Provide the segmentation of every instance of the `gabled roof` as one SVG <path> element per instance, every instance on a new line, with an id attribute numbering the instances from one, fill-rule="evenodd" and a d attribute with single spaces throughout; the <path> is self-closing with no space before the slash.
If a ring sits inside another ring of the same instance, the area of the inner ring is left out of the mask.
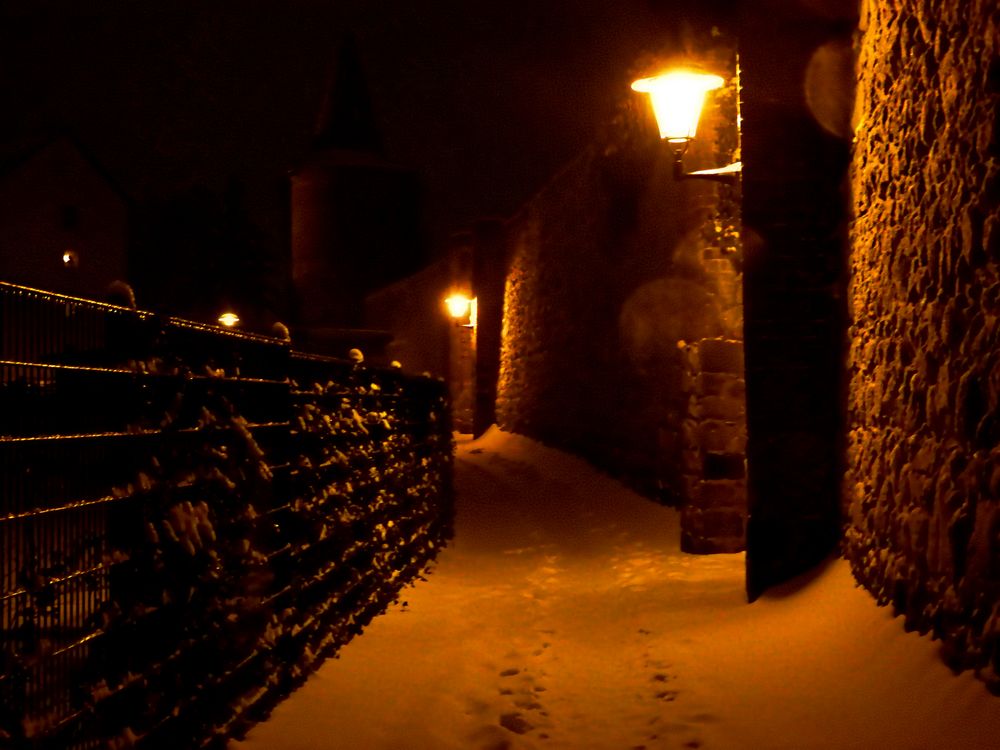
<path id="1" fill-rule="evenodd" d="M 0 181 L 4 181 L 20 168 L 44 152 L 63 142 L 76 152 L 108 185 L 126 204 L 133 205 L 131 198 L 118 182 L 96 158 L 90 150 L 86 147 L 72 134 L 64 130 L 57 130 L 52 132 L 33 134 L 17 140 L 0 144 Z"/>

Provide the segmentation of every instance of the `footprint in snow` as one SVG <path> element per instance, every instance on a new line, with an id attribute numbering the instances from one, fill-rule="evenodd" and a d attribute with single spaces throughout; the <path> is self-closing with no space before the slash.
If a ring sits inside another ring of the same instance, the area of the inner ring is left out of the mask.
<path id="1" fill-rule="evenodd" d="M 474 732 L 469 737 L 470 742 L 466 745 L 477 750 L 511 750 L 512 747 L 510 735 L 497 725 L 493 724 L 485 726 Z"/>
<path id="2" fill-rule="evenodd" d="M 714 723 L 719 719 L 713 714 L 704 712 L 695 714 L 684 718 L 695 723 Z"/>
<path id="3" fill-rule="evenodd" d="M 647 658 L 645 662 L 644 661 L 644 666 L 648 668 L 653 668 L 659 670 L 663 670 L 668 668 L 672 665 L 661 660 L 655 660 Z"/>
<path id="4" fill-rule="evenodd" d="M 521 709 L 528 710 L 537 710 L 543 708 L 542 704 L 529 698 L 522 698 L 514 701 L 514 706 Z"/>
<path id="5" fill-rule="evenodd" d="M 507 730 L 517 734 L 525 734 L 535 728 L 531 724 L 523 719 L 520 713 L 509 713 L 500 715 L 499 722 L 500 726 Z"/>
<path id="6" fill-rule="evenodd" d="M 532 656 L 541 656 L 546 650 L 550 648 L 552 644 L 548 642 L 543 642 L 540 647 L 532 652 Z"/>

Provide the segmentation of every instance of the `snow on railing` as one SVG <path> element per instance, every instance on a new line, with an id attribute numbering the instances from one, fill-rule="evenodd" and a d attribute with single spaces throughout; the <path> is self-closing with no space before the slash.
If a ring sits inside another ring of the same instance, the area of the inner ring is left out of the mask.
<path id="1" fill-rule="evenodd" d="M 289 342 L 0 283 L 0 747 L 198 746 L 241 731 L 378 613 L 420 571 L 450 534 L 451 434 L 445 387 L 437 380 L 291 351 Z"/>

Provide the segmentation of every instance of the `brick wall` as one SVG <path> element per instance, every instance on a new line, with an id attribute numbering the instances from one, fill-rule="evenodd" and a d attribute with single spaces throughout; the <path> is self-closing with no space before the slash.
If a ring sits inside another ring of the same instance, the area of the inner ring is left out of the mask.
<path id="1" fill-rule="evenodd" d="M 719 337 L 700 340 L 688 348 L 690 386 L 689 407 L 683 430 L 684 504 L 682 511 L 681 547 L 684 551 L 700 553 L 741 551 L 744 547 L 747 509 L 746 466 L 746 407 L 743 346 L 742 340 Z"/>
<path id="2" fill-rule="evenodd" d="M 686 343 L 687 378 L 682 389 L 689 393 L 687 413 L 682 424 L 682 488 L 681 549 L 694 553 L 737 552 L 745 547 L 747 512 L 746 455 L 746 395 L 743 333 L 742 232 L 741 188 L 739 184 L 717 188 L 707 221 L 702 223 L 702 260 L 710 290 L 721 307 L 722 335 Z M 740 158 L 739 130 L 731 125 L 738 120 L 739 81 L 734 78 L 730 85 L 711 96 L 715 164 L 723 165 Z"/>
<path id="3" fill-rule="evenodd" d="M 846 551 L 857 577 L 883 602 L 892 602 L 911 627 L 941 635 L 953 666 L 980 666 L 993 686 L 1000 689 L 1000 365 L 1000 15 L 993 0 L 930 4 L 913 0 L 882 0 L 863 4 L 859 45 L 856 139 L 851 180 L 855 218 L 852 226 L 849 421 L 849 447 L 845 502 L 848 519 Z"/>

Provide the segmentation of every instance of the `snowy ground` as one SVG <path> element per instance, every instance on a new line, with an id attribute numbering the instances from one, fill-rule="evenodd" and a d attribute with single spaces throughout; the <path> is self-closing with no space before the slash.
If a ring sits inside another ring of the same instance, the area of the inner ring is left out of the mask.
<path id="1" fill-rule="evenodd" d="M 575 459 L 522 438 L 493 430 L 480 440 L 460 445 L 456 470 L 458 501 L 456 536 L 426 581 L 404 591 L 403 599 L 343 650 L 231 750 L 626 750 L 674 748 L 950 750 L 1000 747 L 1000 702 L 969 674 L 954 677 L 937 657 L 937 643 L 911 633 L 854 584 L 845 562 L 835 559 L 819 571 L 747 606 L 743 595 L 743 555 L 689 556 L 678 551 L 678 514 L 644 500 Z"/>

